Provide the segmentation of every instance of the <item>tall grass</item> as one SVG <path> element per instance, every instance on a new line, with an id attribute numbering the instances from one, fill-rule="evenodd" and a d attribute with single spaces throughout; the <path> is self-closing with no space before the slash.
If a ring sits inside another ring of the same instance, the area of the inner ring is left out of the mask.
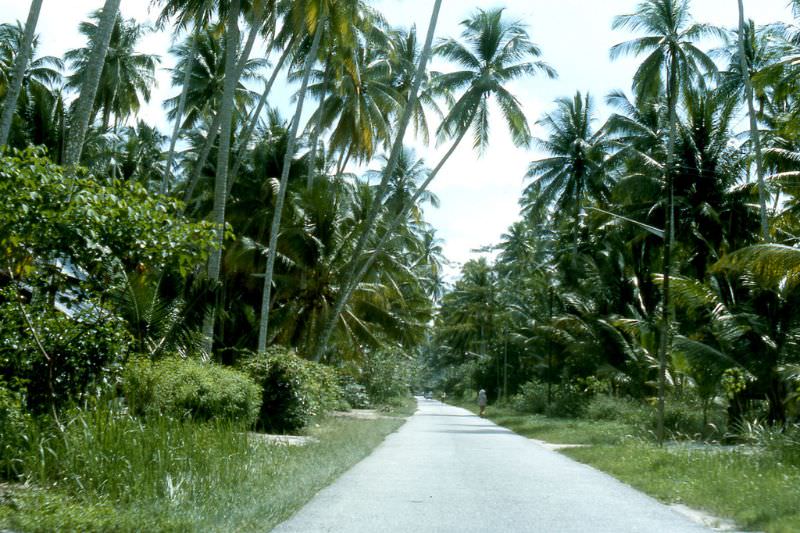
<path id="1" fill-rule="evenodd" d="M 41 421 L 28 427 L 25 437 L 27 445 L 17 458 L 25 486 L 0 497 L 0 530 L 31 531 L 77 530 L 82 531 L 236 531 L 266 530 L 285 519 L 315 493 L 364 456 L 402 423 L 401 419 L 362 420 L 320 419 L 308 432 L 320 441 L 304 447 L 277 446 L 252 437 L 233 424 L 199 423 L 151 416 L 145 422 L 121 412 L 106 408 L 94 410 L 76 410 L 57 423 Z"/>

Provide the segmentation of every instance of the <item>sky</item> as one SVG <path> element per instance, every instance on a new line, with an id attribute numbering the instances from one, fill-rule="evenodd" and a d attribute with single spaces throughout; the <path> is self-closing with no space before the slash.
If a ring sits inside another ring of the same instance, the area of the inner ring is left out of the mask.
<path id="1" fill-rule="evenodd" d="M 460 32 L 459 24 L 477 9 L 504 7 L 508 17 L 524 22 L 528 27 L 531 38 L 542 50 L 542 59 L 559 71 L 557 81 L 541 76 L 517 82 L 509 88 L 520 101 L 536 136 L 546 135 L 535 123 L 545 113 L 551 111 L 556 98 L 574 95 L 577 90 L 592 93 L 598 105 L 597 126 L 609 114 L 603 103 L 604 96 L 614 89 L 628 90 L 638 62 L 634 59 L 609 60 L 608 49 L 615 44 L 633 36 L 610 28 L 614 16 L 633 12 L 639 0 L 444 0 L 436 33 L 437 37 L 457 37 Z M 451 280 L 463 262 L 480 255 L 479 248 L 497 244 L 508 227 L 519 218 L 518 200 L 526 183 L 525 176 L 529 162 L 544 156 L 534 151 L 514 147 L 502 124 L 502 120 L 496 112 L 491 122 L 490 147 L 480 158 L 467 137 L 430 187 L 442 202 L 438 209 L 426 209 L 426 217 L 444 241 L 444 253 L 451 262 L 446 276 Z M 61 55 L 68 49 L 83 46 L 84 42 L 77 30 L 78 23 L 103 4 L 103 0 L 45 0 L 38 28 L 41 55 Z M 154 90 L 152 102 L 141 114 L 141 118 L 170 132 L 159 103 L 178 92 L 169 85 L 167 69 L 174 64 L 168 53 L 174 35 L 164 32 L 150 34 L 142 40 L 140 51 L 162 55 L 158 87 Z M 430 0 L 372 0 L 372 4 L 396 27 L 416 24 L 421 37 L 427 30 L 432 6 Z M 733 28 L 738 24 L 737 0 L 692 0 L 692 12 L 695 21 Z M 787 0 L 744 0 L 746 16 L 759 24 L 792 20 Z M 142 22 L 155 20 L 156 12 L 150 9 L 151 0 L 122 0 L 121 13 Z M 0 23 L 26 19 L 29 3 L 25 0 L 0 0 Z M 448 146 L 417 146 L 417 151 L 430 167 L 434 167 Z M 283 101 L 284 116 L 291 116 L 288 104 L 291 88 L 284 85 L 276 90 L 276 102 Z"/>

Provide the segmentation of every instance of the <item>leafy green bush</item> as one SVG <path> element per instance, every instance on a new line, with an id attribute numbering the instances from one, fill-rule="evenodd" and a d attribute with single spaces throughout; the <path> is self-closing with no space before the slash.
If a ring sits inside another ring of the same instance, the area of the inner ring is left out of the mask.
<path id="1" fill-rule="evenodd" d="M 605 394 L 598 394 L 589 400 L 583 417 L 593 420 L 598 420 L 619 421 L 636 426 L 644 426 L 649 419 L 652 409 L 634 399 L 613 397 Z"/>
<path id="2" fill-rule="evenodd" d="M 370 406 L 370 399 L 365 386 L 360 384 L 350 375 L 341 375 L 339 383 L 342 391 L 342 397 L 349 407 L 355 409 L 362 409 Z"/>
<path id="3" fill-rule="evenodd" d="M 24 443 L 24 432 L 26 424 L 29 420 L 23 409 L 23 402 L 20 394 L 6 388 L 0 380 L 0 479 L 9 479 L 18 473 L 16 461 Z"/>
<path id="4" fill-rule="evenodd" d="M 703 421 L 702 410 L 699 406 L 689 401 L 684 401 L 668 398 L 665 404 L 664 417 L 664 429 L 675 437 L 687 437 L 692 438 L 700 436 L 705 436 L 708 432 L 709 428 L 704 427 Z M 650 430 L 655 431 L 657 427 L 657 414 L 654 409 L 650 418 Z"/>
<path id="5" fill-rule="evenodd" d="M 248 376 L 241 372 L 210 363 L 204 363 L 189 359 L 167 358 L 154 363 L 144 359 L 138 359 L 128 364 L 123 373 L 123 391 L 133 414 L 151 415 L 158 414 L 179 418 L 189 417 L 195 420 L 228 420 L 251 426 L 257 419 L 261 403 L 261 389 Z"/>
<path id="6" fill-rule="evenodd" d="M 289 431 L 298 429 L 306 425 L 312 417 L 342 406 L 343 397 L 336 373 L 332 368 L 305 360 L 282 347 L 270 347 L 265 355 L 253 354 L 243 359 L 241 363 L 242 369 L 261 385 L 263 390 L 262 402 L 257 421 L 257 427 L 264 430 L 277 431 Z"/>
<path id="7" fill-rule="evenodd" d="M 553 389 L 551 403 L 545 408 L 545 416 L 557 418 L 578 418 L 584 414 L 588 401 L 587 396 L 581 392 L 579 388 L 570 384 L 565 384 Z"/>
<path id="8" fill-rule="evenodd" d="M 365 357 L 363 368 L 363 378 L 367 393 L 372 400 L 379 403 L 387 402 L 391 398 L 409 395 L 412 374 L 411 361 L 402 353 L 398 350 L 382 350 L 375 352 L 368 353 Z"/>
<path id="9" fill-rule="evenodd" d="M 519 412 L 534 414 L 544 414 L 547 407 L 547 386 L 543 383 L 537 380 L 531 380 L 520 387 L 520 392 L 511 398 L 512 407 Z"/>
<path id="10" fill-rule="evenodd" d="M 25 305 L 30 325 L 26 321 L 14 299 L 19 298 L 14 291 L 7 287 L 0 291 L 0 379 L 4 379 L 25 396 L 28 409 L 35 413 L 48 412 L 53 406 L 60 407 L 72 401 L 79 401 L 83 395 L 97 387 L 106 388 L 112 385 L 128 349 L 129 337 L 118 319 L 108 316 L 77 315 L 71 318 L 44 305 Z M 30 328 L 35 331 L 47 356 L 43 354 Z"/>

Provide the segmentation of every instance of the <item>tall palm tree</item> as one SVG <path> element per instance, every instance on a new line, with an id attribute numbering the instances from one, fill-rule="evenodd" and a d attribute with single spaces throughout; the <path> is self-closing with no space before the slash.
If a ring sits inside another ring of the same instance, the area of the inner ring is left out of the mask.
<path id="1" fill-rule="evenodd" d="M 241 0 L 231 0 L 227 11 L 225 78 L 223 91 L 218 114 L 220 118 L 220 139 L 217 159 L 212 220 L 215 225 L 216 239 L 216 248 L 210 253 L 208 268 L 208 278 L 213 283 L 217 283 L 220 276 L 224 243 L 225 209 L 227 200 L 229 161 L 235 94 L 238 78 L 237 52 L 239 43 L 239 19 L 241 12 Z M 207 313 L 203 326 L 206 354 L 210 354 L 213 347 L 215 312 Z"/>
<path id="2" fill-rule="evenodd" d="M 273 214 L 264 283 L 259 331 L 258 352 L 264 352 L 266 345 L 269 317 L 269 307 L 278 235 L 286 193 L 289 173 L 295 149 L 297 134 L 313 66 L 318 61 L 322 38 L 326 31 L 331 31 L 331 41 L 355 47 L 356 30 L 353 21 L 357 20 L 363 8 L 363 2 L 359 0 L 304 0 L 293 4 L 286 18 L 291 24 L 294 32 L 301 35 L 313 36 L 309 51 L 305 59 L 301 84 L 297 97 L 296 109 L 287 146 L 275 210 Z"/>
<path id="3" fill-rule="evenodd" d="M 91 117 L 109 45 L 116 21 L 121 0 L 106 0 L 101 12 L 97 29 L 91 44 L 92 50 L 88 59 L 78 102 L 71 123 L 71 132 L 67 143 L 65 162 L 68 167 L 73 167 L 79 163 L 84 141 Z"/>
<path id="4" fill-rule="evenodd" d="M 666 358 L 669 347 L 670 323 L 671 314 L 669 296 L 670 285 L 671 252 L 674 230 L 674 215 L 673 166 L 677 121 L 677 104 L 680 91 L 694 83 L 704 83 L 701 75 L 704 71 L 710 73 L 716 72 L 716 66 L 708 56 L 694 45 L 693 41 L 711 34 L 721 34 L 708 25 L 692 24 L 689 9 L 689 0 L 645 0 L 638 5 L 634 13 L 617 16 L 612 23 L 612 28 L 647 32 L 645 36 L 615 45 L 611 49 L 611 59 L 627 55 L 647 55 L 634 75 L 633 88 L 639 100 L 657 98 L 665 88 L 669 122 L 669 129 L 666 154 L 666 164 L 664 168 L 667 203 L 664 250 L 663 275 L 662 333 L 659 351 L 659 373 L 658 440 L 663 441 L 664 435 L 663 420 L 666 373 Z"/>
<path id="5" fill-rule="evenodd" d="M 4 104 L 0 118 L 0 146 L 7 144 L 9 134 L 19 95 L 22 88 L 24 74 L 32 57 L 34 36 L 42 5 L 44 0 L 33 0 L 29 12 L 25 27 L 24 37 L 17 53 L 15 68 L 11 86 L 5 95 Z"/>
<path id="6" fill-rule="evenodd" d="M 31 53 L 21 77 L 21 87 L 17 98 L 15 112 L 12 117 L 6 144 L 23 147 L 30 144 L 43 145 L 48 147 L 52 156 L 58 161 L 60 150 L 64 116 L 63 101 L 60 87 L 62 83 L 63 60 L 52 56 L 36 56 L 39 42 L 36 35 L 31 44 Z M 14 72 L 25 37 L 25 28 L 20 24 L 0 24 L 0 95 L 10 99 L 11 84 L 16 80 Z"/>
<path id="7" fill-rule="evenodd" d="M 533 220 L 542 221 L 542 215 L 532 216 L 554 206 L 555 213 L 572 214 L 574 262 L 577 255 L 584 196 L 601 202 L 607 199 L 609 191 L 605 169 L 607 153 L 603 129 L 593 132 L 593 102 L 588 92 L 585 97 L 578 91 L 573 98 L 560 98 L 557 102 L 558 109 L 537 122 L 549 132 L 548 139 L 537 139 L 536 144 L 550 155 L 546 158 L 534 161 L 530 164 L 527 177 L 536 179 L 525 191 L 526 200 L 522 206 Z"/>
<path id="8" fill-rule="evenodd" d="M 335 306 L 330 318 L 322 330 L 322 334 L 314 351 L 313 358 L 319 361 L 327 347 L 327 343 L 335 327 L 340 314 L 345 305 L 354 285 L 353 281 L 356 275 L 357 259 L 363 252 L 371 234 L 375 230 L 385 196 L 388 192 L 391 176 L 403 152 L 406 131 L 417 106 L 418 96 L 424 81 L 427 77 L 427 65 L 431 56 L 433 41 L 440 11 L 442 0 L 435 0 L 432 11 L 425 43 L 419 57 L 411 88 L 397 124 L 397 129 L 392 147 L 382 179 L 376 190 L 375 199 L 365 218 L 360 236 L 349 264 L 346 270 L 346 289 L 336 302 Z"/>
<path id="9" fill-rule="evenodd" d="M 313 39 L 309 53 L 307 57 L 300 89 L 298 94 L 295 114 L 291 125 L 280 181 L 280 187 L 277 198 L 271 226 L 266 269 L 262 295 L 261 316 L 257 349 L 259 353 L 263 353 L 266 349 L 269 315 L 270 298 L 271 294 L 275 259 L 277 255 L 277 245 L 278 235 L 291 165 L 294 155 L 296 140 L 312 67 L 317 60 L 323 31 L 327 16 L 321 13 L 318 18 L 313 21 L 314 25 L 308 29 L 309 35 L 313 35 Z"/>
<path id="10" fill-rule="evenodd" d="M 483 152 L 488 144 L 490 100 L 494 99 L 499 106 L 514 143 L 520 147 L 528 147 L 532 139 L 527 120 L 516 98 L 504 85 L 528 75 L 542 72 L 552 78 L 556 76 L 555 69 L 537 59 L 542 52 L 530 39 L 525 26 L 521 22 L 504 20 L 502 8 L 488 11 L 478 10 L 473 17 L 462 22 L 464 44 L 450 38 L 437 45 L 436 54 L 457 63 L 465 69 L 441 75 L 437 82 L 449 93 L 464 90 L 440 125 L 437 132 L 440 140 L 455 137 L 453 144 L 419 187 L 405 209 L 387 223 L 389 230 L 381 238 L 366 261 L 360 258 L 373 227 L 367 224 L 352 261 L 351 275 L 345 282 L 347 287 L 353 287 L 369 269 L 394 230 L 399 226 L 453 153 L 468 132 L 474 130 L 474 147 Z M 333 330 L 333 323 L 328 323 L 314 357 L 318 360 L 327 347 L 328 331 Z M 349 292 L 345 290 L 336 308 L 343 307 Z M 389 179 L 394 166 L 387 165 L 385 180 Z M 332 321 L 339 317 L 334 309 Z"/>
<path id="11" fill-rule="evenodd" d="M 334 54 L 332 82 L 328 87 L 325 80 L 308 88 L 309 92 L 320 97 L 322 104 L 317 112 L 321 129 L 331 128 L 329 151 L 340 153 L 338 171 L 342 172 L 349 161 L 364 162 L 371 160 L 379 146 L 389 144 L 391 125 L 390 118 L 399 105 L 399 98 L 390 84 L 390 66 L 384 52 L 371 43 L 369 46 L 360 46 L 343 61 L 337 61 L 338 54 Z"/>
<path id="12" fill-rule="evenodd" d="M 152 87 L 155 83 L 155 69 L 160 60 L 157 56 L 136 52 L 136 47 L 140 39 L 146 35 L 150 28 L 139 24 L 133 19 L 127 20 L 117 17 L 112 32 L 100 79 L 93 114 L 102 111 L 102 128 L 108 129 L 113 114 L 115 127 L 129 116 L 138 112 L 143 102 L 149 102 Z M 65 59 L 70 62 L 74 73 L 68 77 L 67 87 L 73 89 L 82 88 L 92 52 L 91 44 L 87 47 L 71 50 L 65 54 Z M 98 28 L 97 24 L 90 22 L 82 22 L 79 29 L 90 44 L 94 42 Z M 97 20 L 100 18 L 100 13 L 95 12 L 90 18 Z"/>
<path id="13" fill-rule="evenodd" d="M 763 161 L 760 134 L 758 129 L 752 82 L 753 69 L 751 67 L 751 59 L 752 53 L 748 54 L 746 43 L 746 29 L 743 4 L 742 0 L 738 0 L 739 17 L 738 38 L 738 45 L 741 77 L 744 83 L 744 88 L 748 109 L 751 142 L 753 147 L 756 165 L 759 195 L 759 202 L 762 240 L 766 242 L 769 238 L 769 232 L 766 208 L 766 191 L 764 181 Z M 750 38 L 750 45 L 754 44 Z"/>

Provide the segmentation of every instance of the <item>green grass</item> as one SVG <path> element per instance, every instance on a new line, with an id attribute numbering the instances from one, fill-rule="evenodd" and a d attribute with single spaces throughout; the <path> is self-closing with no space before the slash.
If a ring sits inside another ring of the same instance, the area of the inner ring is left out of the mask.
<path id="1" fill-rule="evenodd" d="M 491 420 L 524 436 L 558 444 L 585 444 L 587 447 L 566 449 L 562 453 L 604 471 L 666 503 L 681 503 L 717 516 L 732 519 L 740 527 L 773 533 L 800 531 L 800 462 L 795 454 L 755 447 L 732 448 L 709 445 L 679 445 L 660 447 L 646 438 L 646 433 L 629 424 L 617 421 L 572 419 L 552 419 L 539 415 L 522 414 L 510 408 L 488 406 L 486 413 Z M 460 405 L 477 413 L 473 404 Z"/>
<path id="2" fill-rule="evenodd" d="M 611 444 L 619 442 L 626 438 L 641 433 L 638 429 L 631 425 L 619 421 L 572 419 L 559 419 L 549 418 L 543 415 L 536 415 L 522 414 L 512 408 L 499 406 L 489 406 L 485 413 L 488 418 L 499 425 L 506 427 L 523 436 L 552 443 L 563 444 Z M 458 406 L 466 408 L 477 414 L 479 409 L 471 404 L 462 404 Z"/>
<path id="3" fill-rule="evenodd" d="M 784 464 L 768 453 L 747 451 L 707 451 L 683 448 L 659 448 L 653 444 L 635 440 L 614 446 L 602 446 L 565 450 L 567 455 L 602 470 L 663 501 L 673 503 L 679 502 L 715 515 L 733 519 L 740 527 L 775 533 L 800 531 L 800 467 Z"/>
<path id="4" fill-rule="evenodd" d="M 304 432 L 320 442 L 301 447 L 265 444 L 231 427 L 176 422 L 171 420 L 154 420 L 145 425 L 132 418 L 91 413 L 73 417 L 61 432 L 31 431 L 28 437 L 36 445 L 22 458 L 29 484 L 0 487 L 0 530 L 37 531 L 266 531 L 287 518 L 320 490 L 365 456 L 388 435 L 404 423 L 401 417 L 362 420 L 343 418 L 327 418 L 316 421 Z M 394 413 L 402 415 L 410 409 L 406 403 Z"/>

